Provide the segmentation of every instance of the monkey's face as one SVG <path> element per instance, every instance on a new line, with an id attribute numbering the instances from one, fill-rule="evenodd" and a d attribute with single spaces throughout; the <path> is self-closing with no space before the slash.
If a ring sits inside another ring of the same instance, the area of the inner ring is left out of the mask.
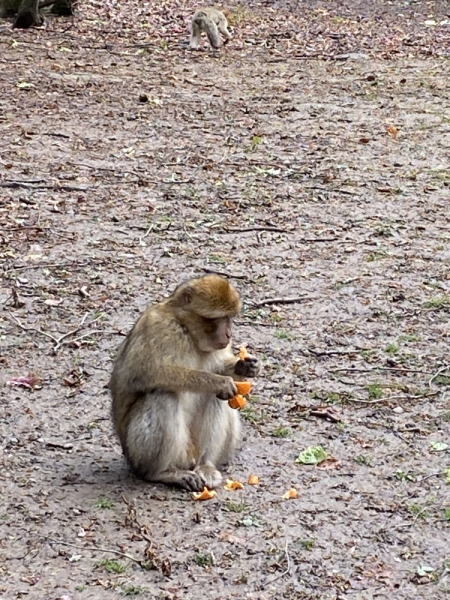
<path id="1" fill-rule="evenodd" d="M 227 316 L 212 319 L 208 319 L 197 315 L 193 328 L 191 325 L 190 333 L 199 349 L 203 352 L 209 352 L 223 349 L 227 347 L 231 341 L 232 333 L 231 318 Z"/>
<path id="2" fill-rule="evenodd" d="M 176 289 L 172 297 L 171 303 L 175 316 L 188 333 L 199 350 L 203 352 L 212 352 L 226 348 L 230 343 L 232 334 L 231 319 L 238 314 L 241 306 L 238 292 L 234 289 L 226 279 L 216 275 L 209 275 L 204 277 L 190 280 Z"/>

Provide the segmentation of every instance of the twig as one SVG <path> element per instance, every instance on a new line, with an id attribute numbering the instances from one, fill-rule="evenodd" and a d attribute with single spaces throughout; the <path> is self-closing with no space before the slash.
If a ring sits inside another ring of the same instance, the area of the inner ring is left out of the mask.
<path id="1" fill-rule="evenodd" d="M 73 335 L 79 331 L 85 326 L 87 327 L 98 321 L 99 319 L 103 317 L 103 315 L 101 315 L 95 319 L 86 324 L 84 322 L 86 318 L 87 314 L 83 317 L 83 318 L 79 326 L 73 330 L 68 332 L 64 334 L 59 338 L 55 347 L 54 348 L 55 353 L 65 341 L 68 337 Z M 72 341 L 74 340 L 69 340 Z"/>
<path id="2" fill-rule="evenodd" d="M 103 317 L 103 314 L 88 323 L 84 323 L 88 313 L 85 314 L 79 326 L 73 330 L 70 331 L 57 338 L 39 328 L 30 327 L 30 328 L 23 326 L 19 319 L 12 314 L 8 313 L 12 320 L 23 330 L 28 332 L 33 331 L 51 339 L 54 343 L 53 351 L 56 353 L 63 344 L 75 342 L 94 333 L 102 332 L 102 330 L 95 330 L 81 336 L 73 340 L 68 340 L 69 337 L 75 334 L 84 327 L 88 327 Z"/>
<path id="3" fill-rule="evenodd" d="M 83 339 L 91 336 L 92 335 L 100 333 L 105 333 L 105 331 L 103 330 L 92 330 L 76 338 L 64 341 L 63 344 L 75 344 Z"/>
<path id="4" fill-rule="evenodd" d="M 46 536 L 42 536 L 38 534 L 41 538 L 51 543 L 61 544 L 67 546 L 72 547 L 81 551 L 101 552 L 105 552 L 114 554 L 120 556 L 129 560 L 141 566 L 142 566 L 142 561 L 139 560 L 126 553 L 114 549 L 97 547 L 93 546 L 80 546 L 76 544 L 71 543 L 60 540 L 53 539 Z"/>
<path id="5" fill-rule="evenodd" d="M 140 237 L 139 238 L 139 243 L 141 243 L 149 234 L 153 229 L 154 228 L 154 224 L 152 223 L 146 230 L 142 236 Z"/>
<path id="6" fill-rule="evenodd" d="M 313 299 L 310 297 L 304 296 L 302 297 L 285 297 L 271 298 L 265 299 L 261 301 L 253 302 L 249 303 L 251 307 L 261 307 L 266 305 L 281 304 L 291 304 L 304 302 Z"/>
<path id="7" fill-rule="evenodd" d="M 30 331 L 34 331 L 41 334 L 46 337 L 50 338 L 57 345 L 58 341 L 55 337 L 48 333 L 40 329 L 31 327 L 32 328 L 28 328 L 22 325 L 20 321 L 13 314 L 9 313 L 8 312 L 9 315 L 15 322 L 19 327 L 21 329 L 28 332 Z"/>
<path id="8" fill-rule="evenodd" d="M 224 277 L 228 278 L 241 279 L 247 279 L 247 277 L 248 276 L 234 273 L 229 273 L 220 271 L 206 267 L 201 267 L 201 270 L 206 273 L 211 274 L 215 274 Z"/>
<path id="9" fill-rule="evenodd" d="M 437 378 L 441 373 L 450 369 L 450 365 L 447 364 L 440 368 L 431 378 L 428 383 L 428 384 L 431 389 L 433 380 Z"/>
<path id="10" fill-rule="evenodd" d="M 349 397 L 345 399 L 352 402 L 370 405 L 373 404 L 385 402 L 389 402 L 393 400 L 416 400 L 431 397 L 437 396 L 440 392 L 438 391 L 427 394 L 417 395 L 398 395 L 388 396 L 371 400 L 366 400 L 359 398 L 353 397 Z"/>
<path id="11" fill-rule="evenodd" d="M 8 182 L 0 182 L 0 187 L 11 188 L 16 188 L 37 189 L 35 190 L 44 189 L 51 190 L 74 191 L 85 192 L 92 188 L 88 187 L 84 187 L 74 186 L 63 184 L 43 184 L 45 183 L 35 184 L 31 183 L 22 181 L 10 181 Z"/>
<path id="12" fill-rule="evenodd" d="M 232 227 L 228 227 L 225 229 L 218 231 L 218 233 L 224 233 L 224 234 L 232 232 L 236 232 L 243 233 L 257 231 L 264 231 L 284 233 L 293 233 L 294 230 L 287 230 L 282 228 L 271 226 L 252 226 L 246 228 Z"/>
<path id="13" fill-rule="evenodd" d="M 312 416 L 325 419 L 330 421 L 334 423 L 340 423 L 341 419 L 338 418 L 328 411 L 313 410 L 309 410 L 309 415 Z"/>
<path id="14" fill-rule="evenodd" d="M 364 373 L 378 371 L 393 371 L 410 373 L 431 374 L 431 372 L 419 370 L 401 368 L 393 367 L 383 367 L 363 368 L 359 368 L 346 367 L 330 370 L 329 371 L 330 373 L 345 372 L 359 372 Z"/>
<path id="15" fill-rule="evenodd" d="M 286 540 L 284 551 L 286 557 L 287 563 L 287 567 L 285 571 L 281 573 L 271 580 L 271 581 L 267 582 L 268 585 L 275 583 L 274 582 L 288 574 L 289 574 L 291 566 L 289 553 L 288 552 L 288 541 Z"/>
<path id="16" fill-rule="evenodd" d="M 428 479 L 439 476 L 445 475 L 446 471 L 442 471 L 438 472 L 432 473 L 424 477 L 419 481 L 421 482 L 425 481 Z"/>
<path id="17" fill-rule="evenodd" d="M 395 530 L 402 529 L 405 527 L 413 526 L 422 515 L 427 511 L 428 507 L 424 506 L 419 512 L 417 512 L 412 522 L 406 522 L 393 527 L 392 530 Z"/>
<path id="18" fill-rule="evenodd" d="M 308 348 L 308 351 L 313 354 L 317 356 L 322 356 L 341 355 L 345 355 L 358 353 L 359 351 L 368 350 L 367 348 L 356 349 L 350 350 L 345 350 L 321 351 L 315 350 L 311 348 Z"/>
<path id="19" fill-rule="evenodd" d="M 332 237 L 330 238 L 302 238 L 298 239 L 298 242 L 303 243 L 312 243 L 331 242 L 336 241 L 340 239 L 341 238 L 336 237 Z M 343 240 L 341 241 L 345 242 L 348 240 Z"/>
<path id="20" fill-rule="evenodd" d="M 315 190 L 322 191 L 330 193 L 339 193 L 344 195 L 357 196 L 361 196 L 362 194 L 355 192 L 350 191 L 341 189 L 332 189 L 324 187 L 318 186 L 309 186 L 304 189 L 309 190 Z"/>
<path id="21" fill-rule="evenodd" d="M 94 258 L 89 261 L 79 261 L 56 263 L 43 263 L 28 265 L 13 265 L 8 269 L 15 270 L 27 270 L 43 268 L 54 268 L 77 267 L 84 267 L 94 265 L 100 265 L 105 263 L 107 259 Z"/>

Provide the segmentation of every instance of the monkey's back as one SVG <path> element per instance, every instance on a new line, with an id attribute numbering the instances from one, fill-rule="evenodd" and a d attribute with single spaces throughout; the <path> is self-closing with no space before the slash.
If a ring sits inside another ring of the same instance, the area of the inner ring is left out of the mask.
<path id="1" fill-rule="evenodd" d="M 167 308 L 167 300 L 158 304 L 148 307 L 138 319 L 118 350 L 109 384 L 109 388 L 112 396 L 112 408 L 113 422 L 119 438 L 123 443 L 128 424 L 130 410 L 137 403 L 144 403 L 146 392 L 154 387 L 159 387 L 158 375 L 165 367 L 176 366 L 213 372 L 222 359 L 220 351 L 213 357 L 205 361 L 205 357 L 201 355 L 179 322 L 173 318 L 172 311 Z"/>

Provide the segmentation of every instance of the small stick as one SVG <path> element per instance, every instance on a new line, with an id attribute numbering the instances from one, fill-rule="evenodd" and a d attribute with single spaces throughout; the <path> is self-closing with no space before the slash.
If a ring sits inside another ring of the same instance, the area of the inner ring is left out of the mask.
<path id="1" fill-rule="evenodd" d="M 92 330 L 76 338 L 68 340 L 63 341 L 62 344 L 74 344 L 82 340 L 83 339 L 95 334 L 102 333 L 104 333 L 104 330 Z"/>
<path id="2" fill-rule="evenodd" d="M 304 189 L 309 190 L 315 190 L 322 191 L 330 193 L 340 193 L 344 195 L 357 196 L 361 196 L 362 194 L 356 192 L 352 192 L 347 190 L 339 189 L 330 189 L 325 187 L 317 186 L 309 186 Z"/>
<path id="3" fill-rule="evenodd" d="M 358 398 L 353 397 L 345 399 L 349 401 L 360 403 L 369 405 L 384 402 L 389 402 L 393 400 L 416 400 L 436 396 L 441 392 L 437 391 L 432 393 L 420 395 L 398 395 L 388 396 L 372 400 L 366 400 Z"/>
<path id="4" fill-rule="evenodd" d="M 35 184 L 27 182 L 21 181 L 11 181 L 7 182 L 0 182 L 0 187 L 10 188 L 14 188 L 37 189 L 35 190 L 44 189 L 51 190 L 74 191 L 85 192 L 93 188 L 89 187 L 82 187 L 63 184 Z"/>
<path id="5" fill-rule="evenodd" d="M 201 267 L 201 270 L 206 273 L 211 274 L 215 274 L 224 277 L 228 278 L 241 279 L 246 279 L 247 277 L 246 275 L 242 275 L 233 273 L 228 273 L 220 271 L 206 267 Z"/>
<path id="6" fill-rule="evenodd" d="M 218 232 L 221 233 L 225 233 L 236 232 L 243 233 L 257 231 L 264 231 L 284 233 L 291 233 L 294 231 L 292 230 L 289 231 L 285 229 L 272 226 L 252 226 L 247 228 L 233 227 L 229 227 Z"/>
<path id="7" fill-rule="evenodd" d="M 288 542 L 286 539 L 286 543 L 284 548 L 284 552 L 286 557 L 287 563 L 287 567 L 285 571 L 281 573 L 269 582 L 268 583 L 269 585 L 274 583 L 274 582 L 288 574 L 289 574 L 291 566 L 290 561 L 290 557 L 288 551 Z"/>
<path id="8" fill-rule="evenodd" d="M 441 373 L 450 369 L 450 365 L 445 365 L 439 369 L 431 378 L 428 383 L 428 384 L 431 389 L 433 380 L 437 378 Z"/>
<path id="9" fill-rule="evenodd" d="M 41 334 L 46 337 L 50 339 L 56 344 L 58 344 L 58 340 L 55 337 L 48 333 L 39 329 L 31 327 L 32 328 L 30 328 L 23 326 L 19 320 L 13 314 L 9 313 L 9 315 L 15 322 L 19 327 L 21 329 L 28 332 L 30 331 L 34 331 Z"/>
<path id="10" fill-rule="evenodd" d="M 365 350 L 369 350 L 367 349 L 363 349 L 345 350 L 341 351 L 337 350 L 333 351 L 321 351 L 315 350 L 311 348 L 308 348 L 308 351 L 313 354 L 317 356 L 322 356 L 341 355 L 345 355 L 358 353 L 360 351 Z"/>
<path id="11" fill-rule="evenodd" d="M 64 334 L 58 339 L 55 348 L 54 346 L 54 351 L 57 351 L 62 344 L 68 342 L 64 342 L 65 339 L 72 335 L 73 335 L 79 331 L 85 326 L 87 327 L 96 322 L 104 315 L 101 315 L 95 319 L 86 324 L 84 322 L 86 318 L 87 314 L 86 312 L 79 326 L 73 330 L 70 331 Z"/>
<path id="12" fill-rule="evenodd" d="M 364 373 L 378 371 L 393 371 L 409 373 L 432 374 L 430 372 L 419 370 L 401 368 L 393 367 L 383 367 L 363 368 L 365 369 L 359 368 L 353 368 L 349 367 L 347 368 L 343 367 L 345 368 L 341 368 L 329 370 L 330 373 L 345 372 L 359 372 Z"/>
<path id="13" fill-rule="evenodd" d="M 310 416 L 327 419 L 334 423 L 340 423 L 341 421 L 339 418 L 331 414 L 330 412 L 326 411 L 314 410 L 310 410 L 309 413 Z"/>
<path id="14" fill-rule="evenodd" d="M 52 351 L 56 352 L 63 344 L 74 342 L 77 341 L 94 333 L 98 333 L 103 330 L 95 330 L 83 335 L 79 337 L 74 340 L 67 340 L 67 338 L 73 335 L 79 331 L 84 327 L 88 327 L 99 320 L 104 315 L 101 315 L 95 319 L 85 324 L 85 320 L 88 313 L 85 314 L 78 327 L 64 334 L 57 339 L 52 335 L 40 329 L 31 327 L 31 328 L 26 327 L 22 325 L 20 321 L 13 314 L 9 313 L 9 315 L 21 329 L 28 332 L 30 331 L 34 331 L 43 335 L 43 336 L 47 337 L 53 341 L 55 345 Z"/>
<path id="15" fill-rule="evenodd" d="M 261 301 L 251 303 L 251 307 L 261 307 L 266 305 L 281 304 L 291 304 L 304 302 L 313 299 L 304 295 L 303 297 L 282 297 L 265 299 Z"/>
<path id="16" fill-rule="evenodd" d="M 316 243 L 327 242 L 331 242 L 339 240 L 339 238 L 337 237 L 334 237 L 330 238 L 301 238 L 297 241 L 303 243 Z M 343 240 L 341 241 L 345 242 L 348 240 Z"/>
<path id="17" fill-rule="evenodd" d="M 104 264 L 107 260 L 98 258 L 99 259 L 92 259 L 92 261 L 79 261 L 56 263 L 44 263 L 29 265 L 12 265 L 9 269 L 20 270 L 27 270 L 43 268 L 53 268 L 78 267 L 82 267 L 89 266 L 93 264 L 98 265 Z"/>
<path id="18" fill-rule="evenodd" d="M 118 550 L 107 548 L 103 548 L 92 546 L 87 546 L 83 547 L 76 544 L 71 543 L 60 540 L 53 539 L 46 536 L 38 536 L 51 543 L 60 544 L 75 548 L 81 551 L 103 552 L 112 553 L 116 555 L 120 556 L 134 562 L 140 566 L 142 566 L 142 561 L 131 556 Z"/>

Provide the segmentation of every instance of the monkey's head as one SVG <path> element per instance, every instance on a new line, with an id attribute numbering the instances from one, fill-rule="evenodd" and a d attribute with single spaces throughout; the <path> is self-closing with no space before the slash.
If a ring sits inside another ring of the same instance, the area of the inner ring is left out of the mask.
<path id="1" fill-rule="evenodd" d="M 226 348 L 230 344 L 232 333 L 231 320 L 240 312 L 241 304 L 238 292 L 227 280 L 217 275 L 208 275 L 203 277 L 189 280 L 177 287 L 170 300 L 173 307 L 175 316 L 187 331 L 201 352 L 209 352 Z"/>

